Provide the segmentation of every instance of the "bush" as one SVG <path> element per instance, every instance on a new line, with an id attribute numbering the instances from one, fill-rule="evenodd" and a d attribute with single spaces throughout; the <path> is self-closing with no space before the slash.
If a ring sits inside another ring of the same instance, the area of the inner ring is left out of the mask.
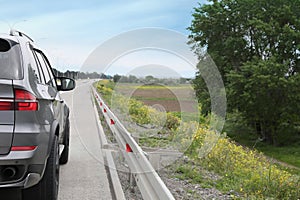
<path id="1" fill-rule="evenodd" d="M 170 113 L 167 113 L 166 123 L 165 123 L 164 127 L 168 128 L 170 130 L 175 130 L 180 126 L 180 122 L 181 122 L 180 118 L 176 116 L 169 112 Z"/>
<path id="2" fill-rule="evenodd" d="M 134 121 L 139 124 L 148 124 L 150 122 L 150 118 L 148 114 L 148 112 L 149 114 L 148 107 L 143 104 L 144 103 L 138 101 L 134 99 L 130 99 L 129 102 L 129 113 L 133 121 Z"/>
<path id="3" fill-rule="evenodd" d="M 261 153 L 238 145 L 223 135 L 217 142 L 208 155 L 202 159 L 198 159 L 199 162 L 208 169 L 212 170 L 222 175 L 223 179 L 218 184 L 219 188 L 226 191 L 234 190 L 245 195 L 245 197 L 252 199 L 253 198 L 264 199 L 268 198 L 285 199 L 297 199 L 300 195 L 300 181 L 299 176 L 293 175 L 275 165 L 270 161 Z M 199 128 L 194 137 L 194 141 L 191 147 L 194 151 L 189 152 L 197 152 L 198 148 L 203 146 L 204 141 L 207 135 L 215 134 L 207 129 Z M 189 154 L 195 159 L 198 156 L 194 154 Z"/>

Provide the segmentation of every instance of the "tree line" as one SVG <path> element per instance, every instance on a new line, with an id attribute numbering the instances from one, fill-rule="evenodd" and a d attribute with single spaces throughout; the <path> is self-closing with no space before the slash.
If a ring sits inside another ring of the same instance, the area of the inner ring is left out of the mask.
<path id="1" fill-rule="evenodd" d="M 167 85 L 186 84 L 190 83 L 191 79 L 192 78 L 182 78 L 184 77 L 178 78 L 157 78 L 151 75 L 150 75 L 143 77 L 139 77 L 132 75 L 124 76 L 126 75 L 121 75 L 115 74 L 112 79 L 116 83 L 140 83 L 149 85 L 158 84 Z"/>
<path id="2" fill-rule="evenodd" d="M 96 72 L 91 72 L 93 73 L 88 72 L 72 71 L 66 70 L 68 71 L 62 72 L 56 69 L 53 69 L 53 72 L 55 76 L 60 77 L 66 77 L 76 79 L 111 79 L 112 77 L 112 76 L 104 74 L 105 73 L 100 73 L 100 74 Z"/>

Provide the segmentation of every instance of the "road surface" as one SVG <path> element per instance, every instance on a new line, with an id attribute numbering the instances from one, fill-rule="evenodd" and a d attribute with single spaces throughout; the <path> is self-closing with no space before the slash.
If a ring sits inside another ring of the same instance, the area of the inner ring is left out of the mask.
<path id="1" fill-rule="evenodd" d="M 83 80 L 78 82 L 75 90 L 71 92 L 66 92 L 62 94 L 71 111 L 70 116 L 71 131 L 70 144 L 70 154 L 69 161 L 66 165 L 62 165 L 60 169 L 60 177 L 59 200 L 108 200 L 112 199 L 110 188 L 104 164 L 103 159 L 98 131 L 96 123 L 96 118 L 94 112 L 90 87 L 92 83 L 92 80 Z"/>

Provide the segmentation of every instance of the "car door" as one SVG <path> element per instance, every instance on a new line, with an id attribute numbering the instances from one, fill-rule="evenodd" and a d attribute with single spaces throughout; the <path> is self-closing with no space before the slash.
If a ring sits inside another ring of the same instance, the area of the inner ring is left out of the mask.
<path id="1" fill-rule="evenodd" d="M 33 50 L 42 71 L 45 82 L 45 84 L 47 87 L 47 92 L 50 97 L 51 104 L 53 109 L 54 120 L 58 121 L 60 125 L 60 134 L 63 130 L 64 118 L 63 106 L 64 108 L 64 102 L 59 93 L 57 89 L 56 82 L 51 69 L 50 64 L 47 58 L 43 53 L 42 51 L 35 49 Z"/>

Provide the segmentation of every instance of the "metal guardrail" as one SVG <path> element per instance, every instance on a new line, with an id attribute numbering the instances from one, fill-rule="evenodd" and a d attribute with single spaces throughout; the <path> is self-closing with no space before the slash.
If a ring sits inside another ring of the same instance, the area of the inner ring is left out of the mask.
<path id="1" fill-rule="evenodd" d="M 112 112 L 94 88 L 93 87 L 93 92 L 102 113 L 114 136 L 129 167 L 130 171 L 135 179 L 137 185 L 142 195 L 143 199 L 148 200 L 173 200 L 175 199 L 165 184 L 154 169 L 148 160 L 143 150 L 139 146 L 131 135 L 122 124 L 118 119 Z"/>
<path id="2" fill-rule="evenodd" d="M 117 169 L 111 152 L 109 151 L 103 151 L 104 158 L 106 159 L 106 167 L 108 167 L 107 170 L 109 174 L 111 183 L 112 183 L 112 194 L 114 195 L 114 199 L 119 200 L 126 200 L 119 177 L 118 176 Z M 97 126 L 98 128 L 101 145 L 102 148 L 109 145 L 107 140 L 104 134 L 104 131 L 100 121 L 97 119 L 99 119 L 97 107 L 94 103 L 93 105 L 94 109 L 96 118 L 97 120 Z"/>

